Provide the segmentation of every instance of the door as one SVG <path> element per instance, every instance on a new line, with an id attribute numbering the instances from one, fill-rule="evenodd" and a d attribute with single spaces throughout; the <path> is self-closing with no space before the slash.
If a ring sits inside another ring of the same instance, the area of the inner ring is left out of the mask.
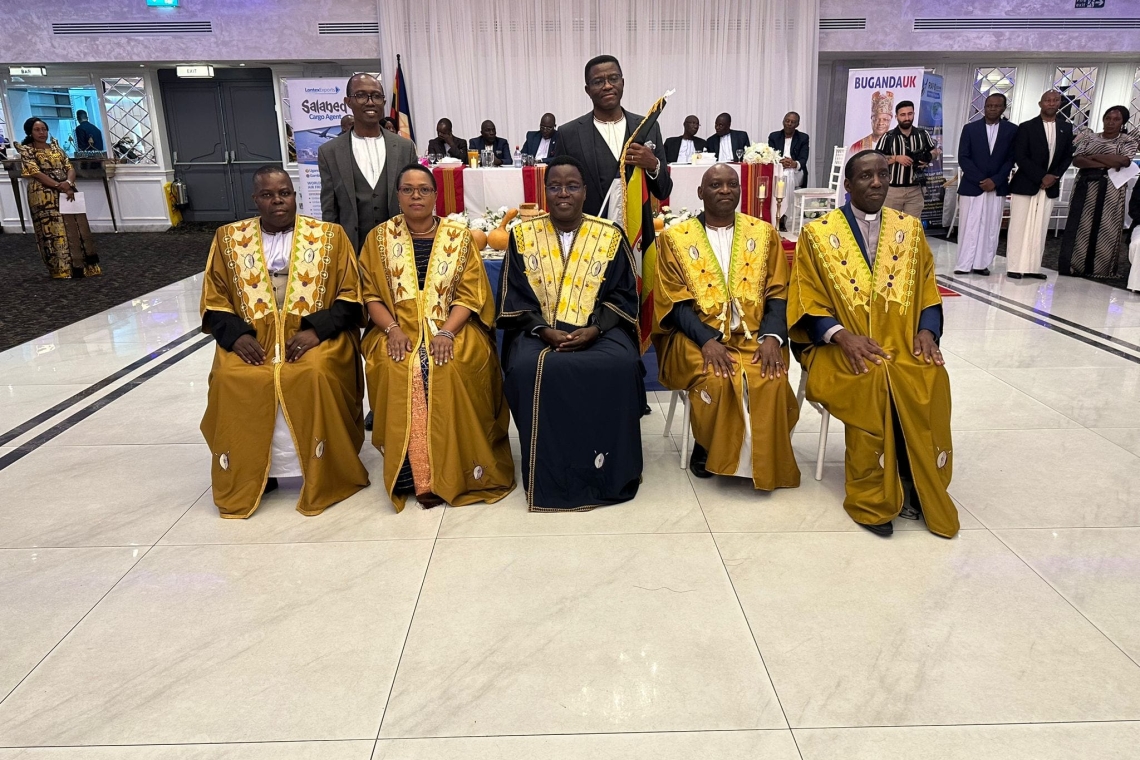
<path id="1" fill-rule="evenodd" d="M 238 70 L 220 69 L 212 80 L 179 79 L 171 70 L 160 70 L 159 75 L 176 177 L 187 183 L 190 205 L 182 213 L 189 222 L 223 223 L 256 215 L 256 208 L 252 200 L 252 175 L 263 165 L 281 165 L 278 121 L 270 69 Z"/>

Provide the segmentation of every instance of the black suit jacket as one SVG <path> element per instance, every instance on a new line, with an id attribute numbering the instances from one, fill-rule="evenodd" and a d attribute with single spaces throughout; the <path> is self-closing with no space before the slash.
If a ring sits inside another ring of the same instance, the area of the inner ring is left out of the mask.
<path id="1" fill-rule="evenodd" d="M 521 150 L 522 154 L 534 156 L 541 144 L 542 136 L 540 131 L 536 130 L 527 132 L 525 141 Z M 559 133 L 556 129 L 551 136 L 551 143 L 548 149 L 547 158 L 551 157 L 555 155 L 555 148 L 559 139 Z"/>
<path id="2" fill-rule="evenodd" d="M 454 149 L 440 138 L 436 137 L 429 140 L 428 149 L 429 155 L 433 153 L 443 155 L 447 157 L 457 158 L 466 163 L 468 158 L 467 154 L 468 148 L 466 140 L 456 137 L 455 142 L 456 147 Z"/>
<path id="3" fill-rule="evenodd" d="M 667 162 L 671 164 L 678 161 L 680 148 L 684 136 L 676 136 L 665 139 L 665 151 Z M 694 149 L 699 152 L 703 152 L 706 147 L 706 141 L 698 137 L 693 136 Z"/>
<path id="4" fill-rule="evenodd" d="M 501 161 L 503 166 L 511 166 L 513 161 L 510 146 L 507 140 L 497 136 L 492 147 L 497 158 Z M 468 145 L 471 150 L 482 150 L 486 144 L 482 136 L 477 136 L 469 141 Z"/>
<path id="5" fill-rule="evenodd" d="M 733 159 L 735 162 L 736 151 L 746 149 L 751 143 L 747 133 L 740 130 L 730 130 L 729 135 L 731 142 Z M 721 138 L 714 133 L 706 139 L 706 151 L 719 156 L 720 142 Z"/>
<path id="6" fill-rule="evenodd" d="M 590 112 L 562 126 L 554 155 L 570 155 L 579 160 L 585 168 L 587 194 L 584 205 L 584 213 L 592 215 L 600 215 L 601 205 L 614 179 L 618 178 L 619 164 L 594 124 L 593 113 Z M 669 197 L 673 184 L 667 168 L 667 162 L 659 124 L 654 124 L 647 141 L 655 143 L 654 154 L 661 163 L 656 180 L 646 175 L 650 192 L 658 199 L 663 200 Z M 623 109 L 626 121 L 626 141 L 631 137 L 644 118 Z"/>
<path id="7" fill-rule="evenodd" d="M 1013 165 L 1013 147 L 1019 127 L 1003 119 L 998 122 L 998 132 L 992 153 L 989 146 L 987 128 L 983 118 L 965 125 L 960 138 L 957 156 L 961 175 L 957 194 L 968 197 L 976 197 L 984 194 L 979 183 L 989 178 L 995 183 L 995 193 L 1001 197 L 1009 194 L 1008 178 Z"/>
<path id="8" fill-rule="evenodd" d="M 1049 152 L 1043 119 L 1039 116 L 1019 124 L 1014 140 L 1013 149 L 1016 171 L 1008 187 L 1012 194 L 1035 196 L 1046 173 L 1059 178 L 1047 191 L 1047 197 L 1057 199 L 1060 193 L 1060 178 L 1070 166 L 1073 156 L 1073 129 L 1071 124 L 1058 116 L 1056 120 L 1056 140 L 1053 161 L 1049 163 Z"/>
<path id="9" fill-rule="evenodd" d="M 795 130 L 792 137 L 790 153 L 785 156 L 798 162 L 803 173 L 803 179 L 800 187 L 807 187 L 808 167 L 810 148 L 810 140 L 808 134 Z M 783 151 L 785 137 L 782 129 L 771 133 L 768 138 L 768 145 L 775 150 Z"/>

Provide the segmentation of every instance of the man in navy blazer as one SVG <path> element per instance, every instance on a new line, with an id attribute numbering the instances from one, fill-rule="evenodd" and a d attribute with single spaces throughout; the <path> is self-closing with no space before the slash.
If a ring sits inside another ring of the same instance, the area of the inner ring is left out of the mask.
<path id="1" fill-rule="evenodd" d="M 539 131 L 528 131 L 521 152 L 524 156 L 529 155 L 534 157 L 537 162 L 544 162 L 550 157 L 554 155 L 554 149 L 558 139 L 556 120 L 552 113 L 546 113 L 541 117 Z"/>
<path id="2" fill-rule="evenodd" d="M 714 124 L 714 134 L 707 138 L 706 142 L 705 151 L 717 155 L 717 161 L 726 163 L 737 161 L 736 155 L 737 151 L 744 151 L 751 143 L 748 135 L 745 131 L 731 129 L 731 114 L 723 113 L 716 117 Z"/>
<path id="3" fill-rule="evenodd" d="M 809 135 L 799 131 L 800 117 L 797 112 L 787 112 L 783 120 L 783 129 L 770 133 L 768 140 L 768 146 L 782 153 L 781 172 L 785 182 L 785 194 L 779 210 L 779 226 L 782 232 L 786 227 L 786 218 L 792 207 L 792 200 L 794 196 L 794 189 L 807 186 L 807 179 L 810 144 Z"/>
<path id="4" fill-rule="evenodd" d="M 1018 127 L 1001 118 L 1007 107 L 1006 95 L 994 92 L 985 99 L 983 119 L 966 124 L 961 133 L 958 152 L 958 161 L 961 172 L 958 190 L 959 216 L 958 257 L 954 272 L 958 274 L 973 273 L 988 276 L 998 245 L 1005 197 L 1009 194 L 1008 179 L 1013 167 L 1013 146 Z"/>
<path id="5" fill-rule="evenodd" d="M 497 137 L 496 127 L 492 121 L 487 120 L 482 123 L 480 135 L 472 139 L 468 144 L 470 150 L 482 150 L 489 147 L 494 150 L 494 166 L 512 166 L 512 156 L 510 146 L 506 139 Z"/>

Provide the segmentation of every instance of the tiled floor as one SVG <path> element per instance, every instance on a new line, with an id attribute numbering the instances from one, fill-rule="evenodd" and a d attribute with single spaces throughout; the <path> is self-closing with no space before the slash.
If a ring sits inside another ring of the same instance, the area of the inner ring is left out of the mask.
<path id="1" fill-rule="evenodd" d="M 954 392 L 955 476 L 950 491 L 961 511 L 961 535 L 947 542 L 908 522 L 887 542 L 858 529 L 843 512 L 843 425 L 833 420 L 822 482 L 812 479 L 820 419 L 808 406 L 793 441 L 805 477 L 800 488 L 764 496 L 739 479 L 696 480 L 679 468 L 680 424 L 663 437 L 668 395 L 658 394 L 644 423 L 645 484 L 634 503 L 582 514 L 529 514 L 521 490 L 494 506 L 395 512 L 375 485 L 313 519 L 295 513 L 290 491 L 275 492 L 249 521 L 221 521 L 209 497 L 208 453 L 198 431 L 212 348 L 197 334 L 198 281 L 184 281 L 0 355 L 0 760 L 333 760 L 712 758 L 728 760 L 1136 758 L 1140 727 L 1140 295 L 1052 275 L 1046 283 L 954 275 L 941 281 L 965 295 L 947 299 L 945 343 Z M 932 240 L 943 273 L 949 271 L 954 246 Z M 382 457 L 366 446 L 364 460 L 377 481 Z M 86 388 L 139 363 L 87 394 Z"/>

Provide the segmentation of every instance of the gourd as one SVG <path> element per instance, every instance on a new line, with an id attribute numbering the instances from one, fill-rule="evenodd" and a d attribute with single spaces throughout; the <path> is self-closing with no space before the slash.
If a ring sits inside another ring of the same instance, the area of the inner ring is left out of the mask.
<path id="1" fill-rule="evenodd" d="M 510 209 L 505 214 L 498 228 L 490 232 L 487 237 L 489 245 L 494 249 L 500 251 L 504 251 L 508 248 L 510 234 L 506 227 L 518 214 L 518 209 Z"/>

